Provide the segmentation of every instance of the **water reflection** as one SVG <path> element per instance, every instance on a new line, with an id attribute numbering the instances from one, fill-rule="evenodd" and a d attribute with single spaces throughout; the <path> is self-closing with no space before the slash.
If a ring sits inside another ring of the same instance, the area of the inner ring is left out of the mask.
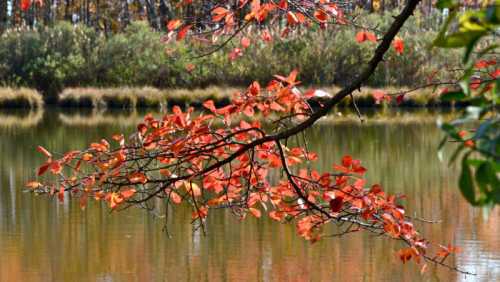
<path id="1" fill-rule="evenodd" d="M 227 211 L 215 211 L 208 219 L 208 236 L 193 232 L 189 223 L 191 210 L 184 208 L 172 210 L 168 221 L 170 240 L 162 230 L 165 219 L 158 219 L 139 210 L 128 210 L 116 215 L 98 203 L 93 203 L 82 212 L 77 202 L 69 201 L 59 204 L 56 200 L 20 192 L 22 185 L 34 175 L 34 169 L 43 159 L 34 149 L 38 143 L 58 152 L 85 146 L 90 142 L 118 132 L 131 132 L 142 114 L 131 112 L 113 117 L 113 113 L 63 113 L 48 109 L 36 125 L 24 126 L 18 125 L 0 126 L 0 281 L 164 281 L 236 280 L 241 281 L 445 281 L 457 280 L 472 281 L 492 281 L 500 279 L 500 213 L 498 209 L 485 216 L 481 210 L 472 208 L 461 198 L 456 187 L 457 170 L 438 162 L 435 150 L 441 134 L 432 122 L 373 122 L 362 125 L 356 122 L 322 122 L 307 132 L 311 148 L 322 156 L 317 165 L 319 170 L 326 170 L 345 153 L 361 158 L 369 169 L 368 179 L 382 183 L 390 192 L 407 194 L 409 208 L 422 218 L 443 220 L 441 224 L 421 224 L 421 231 L 435 241 L 460 245 L 463 251 L 455 261 L 468 270 L 478 273 L 476 277 L 465 277 L 445 270 L 431 268 L 426 276 L 420 276 L 418 266 L 400 264 L 394 254 L 396 243 L 360 233 L 339 239 L 327 239 L 311 245 L 296 236 L 293 226 L 280 225 L 267 219 L 257 220 L 253 218 L 240 222 Z M 403 113 L 398 113 L 396 120 L 410 119 Z"/>

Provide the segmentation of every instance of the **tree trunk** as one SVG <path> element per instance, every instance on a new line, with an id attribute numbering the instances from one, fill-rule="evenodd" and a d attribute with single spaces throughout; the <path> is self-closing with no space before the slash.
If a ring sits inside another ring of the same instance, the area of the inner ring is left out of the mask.
<path id="1" fill-rule="evenodd" d="M 70 0 L 66 0 L 65 3 L 65 7 L 64 18 L 66 21 L 70 21 L 71 23 L 70 7 Z"/>
<path id="2" fill-rule="evenodd" d="M 172 18 L 171 12 L 169 8 L 165 2 L 165 0 L 160 0 L 159 4 L 160 22 L 160 27 L 161 29 L 165 29 L 166 27 L 166 25 L 169 19 Z"/>
<path id="3" fill-rule="evenodd" d="M 7 1 L 0 1 L 0 35 L 7 27 Z"/>
<path id="4" fill-rule="evenodd" d="M 151 26 L 156 30 L 160 29 L 159 28 L 158 19 L 155 6 L 155 1 L 153 0 L 143 0 L 145 1 L 148 14 L 148 19 L 150 23 Z"/>
<path id="5" fill-rule="evenodd" d="M 129 25 L 130 21 L 130 14 L 128 4 L 128 0 L 122 0 L 122 29 L 126 28 Z"/>

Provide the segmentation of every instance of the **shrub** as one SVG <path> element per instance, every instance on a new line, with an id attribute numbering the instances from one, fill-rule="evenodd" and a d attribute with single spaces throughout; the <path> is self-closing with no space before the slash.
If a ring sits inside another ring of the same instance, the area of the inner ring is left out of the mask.
<path id="1" fill-rule="evenodd" d="M 196 60 L 190 59 L 195 55 L 212 50 L 213 46 L 205 46 L 198 42 L 161 42 L 164 34 L 154 31 L 144 22 L 134 22 L 126 28 L 124 32 L 105 37 L 86 27 L 60 23 L 37 30 L 11 30 L 4 33 L 0 41 L 0 84 L 35 87 L 43 93 L 48 100 L 53 100 L 56 94 L 66 87 L 143 87 L 150 86 L 160 88 L 203 88 L 212 85 L 245 86 L 255 79 L 264 83 L 275 74 L 285 74 L 296 68 L 301 71 L 300 79 L 304 84 L 325 85 L 344 85 L 352 79 L 352 74 L 357 72 L 360 65 L 368 60 L 369 50 L 376 45 L 372 43 L 357 43 L 354 39 L 357 31 L 351 27 L 338 26 L 325 30 L 293 30 L 288 38 L 280 38 L 277 26 L 270 29 L 274 37 L 273 42 L 266 44 L 257 38 L 257 34 L 249 35 L 253 44 L 244 51 L 244 55 L 231 62 L 227 54 L 235 46 L 239 46 L 239 37 L 224 47 L 222 51 Z M 428 48 L 437 33 L 428 27 L 421 28 L 420 17 L 414 17 L 401 33 L 406 45 L 404 55 L 399 56 L 391 49 L 384 63 L 380 65 L 368 84 L 373 87 L 384 87 L 388 86 L 407 87 L 423 84 L 436 70 L 457 65 L 460 59 L 459 53 Z M 387 29 L 391 14 L 362 17 L 362 26 L 377 26 L 381 30 Z M 186 68 L 189 63 L 194 64 L 194 69 L 189 72 Z"/>

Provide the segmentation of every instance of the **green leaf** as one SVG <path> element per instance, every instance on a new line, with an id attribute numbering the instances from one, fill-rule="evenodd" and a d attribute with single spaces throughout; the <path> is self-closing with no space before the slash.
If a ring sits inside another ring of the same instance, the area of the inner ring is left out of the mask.
<path id="1" fill-rule="evenodd" d="M 451 165 L 456 159 L 459 155 L 462 150 L 466 148 L 465 147 L 463 144 L 456 148 L 456 149 L 452 155 L 449 161 L 448 165 Z"/>
<path id="2" fill-rule="evenodd" d="M 445 35 L 448 29 L 448 27 L 456 16 L 457 14 L 457 12 L 456 11 L 452 11 L 447 18 L 446 21 L 438 34 L 438 35 L 434 41 L 433 42 L 432 46 L 439 46 L 444 41 Z"/>
<path id="3" fill-rule="evenodd" d="M 461 91 L 455 91 L 453 92 L 448 92 L 440 96 L 440 99 L 443 101 L 450 101 L 459 100 L 463 100 L 468 97 Z"/>
<path id="4" fill-rule="evenodd" d="M 468 47 L 473 46 L 478 39 L 485 34 L 485 32 L 479 31 L 465 31 L 463 32 L 458 32 L 439 38 L 434 43 L 435 46 L 445 48 L 453 48 Z"/>
<path id="5" fill-rule="evenodd" d="M 475 190 L 473 181 L 472 176 L 472 171 L 467 162 L 468 154 L 462 158 L 462 168 L 459 181 L 459 187 L 462 194 L 467 201 L 473 205 L 477 204 L 475 196 Z"/>
<path id="6" fill-rule="evenodd" d="M 436 2 L 436 6 L 438 9 L 451 8 L 453 6 L 454 6 L 453 0 L 438 0 L 437 4 Z"/>
<path id="7" fill-rule="evenodd" d="M 474 49 L 475 46 L 478 41 L 479 41 L 480 37 L 479 35 L 478 37 L 474 38 L 467 44 L 465 54 L 464 52 L 463 62 L 464 64 L 468 62 L 470 57 L 470 55 Z"/>
<path id="8" fill-rule="evenodd" d="M 477 168 L 475 176 L 476 178 L 476 182 L 477 182 L 480 189 L 482 193 L 488 194 L 489 190 L 488 186 L 490 186 L 494 189 L 496 189 L 494 185 L 497 179 L 496 178 L 495 170 L 493 166 L 490 162 L 486 161 L 485 161 Z"/>

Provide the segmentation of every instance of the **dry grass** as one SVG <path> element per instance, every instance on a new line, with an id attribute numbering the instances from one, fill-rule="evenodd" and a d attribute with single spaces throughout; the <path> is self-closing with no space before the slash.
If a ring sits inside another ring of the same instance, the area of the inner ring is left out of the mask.
<path id="1" fill-rule="evenodd" d="M 240 89 L 232 87 L 217 87 L 216 86 L 200 89 L 158 89 L 149 87 L 143 88 L 69 88 L 64 90 L 59 96 L 61 105 L 66 106 L 88 107 L 101 108 L 121 108 L 162 107 L 176 105 L 183 105 L 200 106 L 206 99 L 213 99 L 217 104 L 222 105 L 229 103 L 232 95 Z M 439 101 L 439 94 L 435 93 L 430 89 L 425 89 L 406 94 L 403 103 L 399 106 L 422 107 L 450 106 Z M 372 94 L 375 89 L 365 87 L 360 90 L 362 91 L 353 93 L 358 106 L 363 107 L 384 106 L 388 103 L 376 104 Z M 406 88 L 385 88 L 382 90 L 391 95 L 394 103 L 397 94 L 408 91 Z M 341 88 L 334 86 L 330 87 L 321 87 L 319 88 L 333 95 Z M 338 106 L 351 106 L 351 98 L 347 97 Z"/>
<path id="2" fill-rule="evenodd" d="M 20 88 L 0 87 L 0 107 L 17 108 L 21 107 L 28 108 L 41 108 L 44 104 L 42 95 L 37 91 L 33 89 L 24 88 Z"/>
<path id="3" fill-rule="evenodd" d="M 150 87 L 142 88 L 67 88 L 59 95 L 59 101 L 62 106 L 93 107 L 98 108 L 122 108 L 163 107 L 177 104 L 184 105 L 201 103 L 209 98 L 219 102 L 228 102 L 231 95 L 236 89 L 234 88 L 210 87 L 203 89 L 174 89 L 162 90 Z"/>
<path id="4" fill-rule="evenodd" d="M 136 88 L 66 88 L 59 96 L 59 105 L 64 106 L 95 108 L 163 108 L 167 106 L 178 105 L 184 106 L 188 105 L 199 107 L 206 99 L 213 99 L 218 106 L 228 104 L 233 94 L 241 89 L 230 87 L 211 87 L 200 89 L 159 89 L 150 87 Z M 0 107 L 42 107 L 44 98 L 35 90 L 24 88 L 15 89 L 11 88 L 0 88 Z M 439 95 L 428 89 L 412 92 L 405 95 L 405 99 L 401 106 L 425 107 L 444 106 L 450 106 L 439 101 Z M 355 92 L 354 96 L 358 106 L 365 107 L 382 106 L 376 104 L 372 94 L 375 89 L 367 88 L 362 88 L 360 92 Z M 384 88 L 385 93 L 394 94 L 408 91 L 404 88 Z M 341 88 L 334 86 L 329 87 L 319 87 L 327 92 L 334 94 Z M 347 96 L 338 106 L 351 106 L 351 99 Z M 392 99 L 395 100 L 395 94 Z"/>

